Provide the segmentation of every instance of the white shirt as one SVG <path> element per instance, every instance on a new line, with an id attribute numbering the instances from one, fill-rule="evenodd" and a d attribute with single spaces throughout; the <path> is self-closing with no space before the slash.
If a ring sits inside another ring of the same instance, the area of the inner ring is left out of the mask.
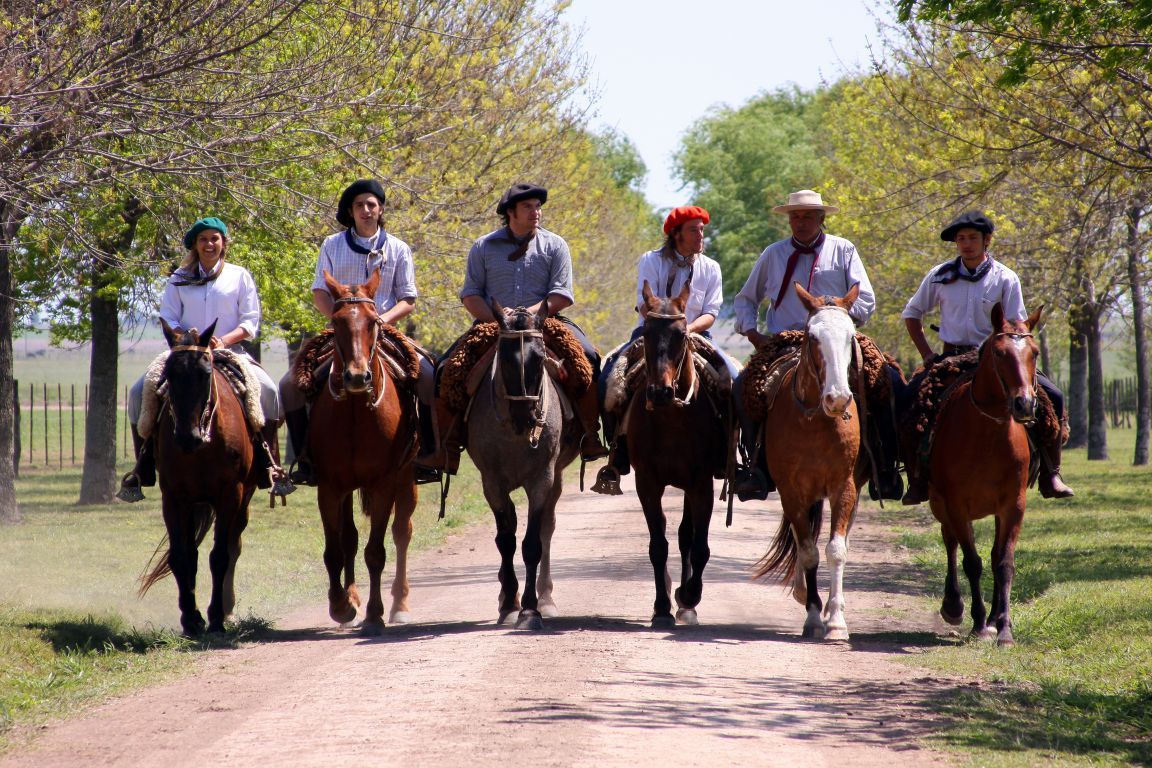
<path id="1" fill-rule="evenodd" d="M 637 308 L 644 304 L 642 288 L 646 279 L 653 294 L 662 298 L 666 297 L 669 276 L 673 277 L 670 296 L 674 297 L 679 294 L 690 273 L 692 282 L 688 301 L 685 310 L 686 322 L 691 323 L 705 313 L 717 317 L 723 303 L 721 266 L 713 259 L 703 254 L 697 256 L 692 267 L 678 267 L 669 259 L 662 256 L 661 250 L 657 249 L 641 255 L 638 265 L 637 294 Z M 643 325 L 644 319 L 640 317 L 636 325 Z"/>
<path id="2" fill-rule="evenodd" d="M 977 346 L 992 333 L 991 312 L 995 304 L 1000 301 L 1006 319 L 1019 321 L 1027 318 L 1019 277 L 1013 270 L 994 260 L 988 272 L 979 281 L 973 282 L 959 278 L 947 284 L 935 281 L 937 271 L 954 260 L 936 265 L 925 277 L 916 292 L 908 302 L 902 314 L 903 318 L 920 319 L 936 307 L 940 308 L 940 340 L 957 346 Z M 960 269 L 966 274 L 974 274 L 961 263 Z"/>
<path id="3" fill-rule="evenodd" d="M 329 236 L 322 242 L 312 289 L 328 290 L 322 273 L 327 269 L 332 277 L 343 285 L 353 286 L 366 283 L 375 268 L 380 267 L 380 281 L 375 297 L 378 313 L 382 314 L 393 307 L 402 299 L 415 299 L 418 295 L 415 283 L 412 252 L 407 243 L 381 229 L 369 238 L 362 238 L 352 230 L 353 241 L 359 246 L 370 250 L 369 254 L 356 253 L 348 244 L 346 230 Z"/>
<path id="4" fill-rule="evenodd" d="M 853 244 L 845 238 L 827 234 L 814 266 L 812 254 L 800 255 L 779 307 L 771 306 L 766 315 L 767 332 L 773 334 L 786 330 L 803 330 L 806 326 L 808 313 L 790 283 L 798 282 L 815 296 L 844 296 L 854 284 L 859 284 L 859 295 L 849 313 L 859 325 L 867 321 L 875 309 L 875 296 L 863 264 Z M 790 238 L 771 244 L 761 253 L 745 284 L 734 300 L 735 330 L 742 334 L 757 328 L 758 311 L 765 298 L 774 302 L 783 282 L 788 260 L 794 250 Z"/>
<path id="5" fill-rule="evenodd" d="M 171 327 L 186 330 L 194 328 L 203 333 L 211 323 L 216 322 L 214 335 L 220 337 L 238 328 L 244 328 L 252 338 L 258 334 L 261 317 L 261 310 L 256 288 L 250 273 L 243 267 L 221 260 L 214 269 L 218 275 L 215 279 L 200 286 L 189 285 L 179 286 L 174 284 L 190 277 L 201 277 L 198 261 L 186 269 L 178 270 L 170 277 L 161 297 L 160 315 Z"/>

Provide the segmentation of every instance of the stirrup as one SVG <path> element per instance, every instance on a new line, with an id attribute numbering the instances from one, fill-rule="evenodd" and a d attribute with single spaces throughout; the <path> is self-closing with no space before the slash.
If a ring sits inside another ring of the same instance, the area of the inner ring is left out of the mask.
<path id="1" fill-rule="evenodd" d="M 907 506 L 912 506 L 926 502 L 930 499 L 926 482 L 920 482 L 910 478 L 909 485 L 901 500 L 902 505 Z"/>
<path id="2" fill-rule="evenodd" d="M 591 490 L 598 493 L 615 496 L 623 493 L 620 487 L 620 474 L 618 470 L 610 464 L 602 467 L 598 470 L 595 484 L 591 488 Z"/>
<path id="3" fill-rule="evenodd" d="M 770 491 L 767 479 L 762 470 L 757 467 L 750 470 L 744 470 L 739 473 L 732 489 L 741 502 L 752 500 L 767 500 Z"/>
<path id="4" fill-rule="evenodd" d="M 288 480 L 296 486 L 315 486 L 314 470 L 311 464 L 302 462 L 298 460 L 292 463 L 292 467 L 288 475 Z"/>
<path id="5" fill-rule="evenodd" d="M 133 503 L 146 499 L 142 491 L 141 480 L 135 472 L 130 472 L 122 478 L 121 485 L 115 496 L 124 502 Z M 135 480 L 135 485 L 129 485 L 130 480 Z"/>
<path id="6" fill-rule="evenodd" d="M 414 463 L 414 480 L 417 485 L 435 483 L 441 482 L 441 470 L 436 468 L 427 466 L 418 463 Z"/>

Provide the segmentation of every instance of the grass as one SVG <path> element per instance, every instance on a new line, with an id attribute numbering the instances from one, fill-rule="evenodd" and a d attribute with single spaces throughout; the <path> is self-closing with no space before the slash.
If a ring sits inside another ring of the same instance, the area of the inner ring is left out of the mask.
<path id="1" fill-rule="evenodd" d="M 945 674 L 967 676 L 983 681 L 951 699 L 932 702 L 946 722 L 939 744 L 959 752 L 969 765 L 990 766 L 1088 765 L 1092 766 L 1152 765 L 1152 500 L 1152 469 L 1130 467 L 1134 431 L 1110 431 L 1111 461 L 1087 462 L 1084 451 L 1066 451 L 1063 475 L 1077 490 L 1075 499 L 1045 502 L 1033 490 L 1016 554 L 1017 572 L 1011 600 L 1017 646 L 1005 650 L 969 641 L 933 648 L 915 657 L 914 663 Z M 939 606 L 945 569 L 944 551 L 936 527 L 919 524 L 902 532 L 901 543 L 913 551 L 918 565 L 927 575 L 933 610 Z M 990 597 L 991 579 L 988 569 L 994 524 L 988 519 L 976 524 L 977 540 L 985 564 L 984 595 Z"/>
<path id="2" fill-rule="evenodd" d="M 224 637 L 196 643 L 180 638 L 175 582 L 167 577 L 142 598 L 136 596 L 137 580 L 164 534 L 157 490 L 152 489 L 143 503 L 77 507 L 80 469 L 24 472 L 16 485 L 24 522 L 3 528 L 0 537 L 0 753 L 11 746 L 12 729 L 18 725 L 34 725 L 127 689 L 157 682 L 194 669 L 199 651 L 267 636 L 275 623 L 297 608 L 326 601 L 327 578 L 322 561 L 323 538 L 313 488 L 302 488 L 291 496 L 287 507 L 268 509 L 265 494 L 254 499 L 236 576 L 237 616 L 243 616 Z M 414 521 L 413 551 L 435 547 L 455 529 L 491 517 L 472 466 L 467 461 L 454 481 L 445 520 L 438 521 L 438 494 L 425 485 Z M 205 611 L 210 587 L 206 558 L 210 541 L 201 546 L 198 599 Z M 358 575 L 362 582 L 366 573 L 361 557 Z M 389 564 L 394 562 L 394 550 L 389 541 Z"/>

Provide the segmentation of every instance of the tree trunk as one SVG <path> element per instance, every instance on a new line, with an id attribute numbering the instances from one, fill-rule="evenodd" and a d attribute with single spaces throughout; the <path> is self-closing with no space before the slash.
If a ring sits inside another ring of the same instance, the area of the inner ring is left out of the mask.
<path id="1" fill-rule="evenodd" d="M 102 253 L 94 255 L 92 263 L 89 309 L 92 339 L 90 361 L 89 406 L 85 427 L 85 453 L 79 500 L 80 505 L 107 504 L 113 500 L 117 485 L 116 460 L 116 436 L 118 383 L 119 293 L 109 289 L 115 280 L 115 265 L 122 262 L 133 242 L 137 223 L 142 213 L 137 200 L 128 200 L 121 214 L 125 224 L 115 241 L 100 243 Z"/>
<path id="2" fill-rule="evenodd" d="M 1047 334 L 1047 328 L 1043 327 L 1037 335 L 1037 339 L 1040 350 L 1040 367 L 1043 372 L 1051 378 L 1050 358 Z"/>
<path id="3" fill-rule="evenodd" d="M 14 313 L 10 257 L 21 222 L 17 214 L 4 201 L 0 201 L 0 523 L 16 523 L 22 520 L 16 497 L 13 460 L 15 445 L 14 422 L 14 359 L 13 336 Z"/>
<path id="4" fill-rule="evenodd" d="M 1088 381 L 1088 442 L 1087 459 L 1092 460 L 1108 460 L 1107 437 L 1107 418 L 1102 356 L 1102 339 L 1099 310 L 1094 304 L 1087 317 Z"/>
<path id="5" fill-rule="evenodd" d="M 1141 250 L 1139 240 L 1139 229 L 1143 213 L 1144 201 L 1138 201 L 1128 210 L 1127 225 L 1127 268 L 1132 309 L 1137 393 L 1136 436 L 1133 463 L 1136 467 L 1149 464 L 1149 434 L 1152 427 L 1152 404 L 1150 394 L 1145 326 L 1145 298 L 1141 273 Z"/>
<path id="6" fill-rule="evenodd" d="M 1069 421 L 1069 437 L 1066 448 L 1084 448 L 1088 442 L 1088 350 L 1086 336 L 1081 329 L 1082 322 L 1074 308 L 1069 317 L 1069 379 L 1066 393 L 1066 410 Z"/>

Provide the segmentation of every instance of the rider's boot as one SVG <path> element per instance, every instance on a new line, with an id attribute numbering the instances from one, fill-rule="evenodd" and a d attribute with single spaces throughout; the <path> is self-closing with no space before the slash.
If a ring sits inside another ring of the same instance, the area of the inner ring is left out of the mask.
<path id="1" fill-rule="evenodd" d="M 600 459 L 609 455 L 609 450 L 601 441 L 599 436 L 600 426 L 600 407 L 598 394 L 595 386 L 590 386 L 586 392 L 575 403 L 580 421 L 584 428 L 584 434 L 580 445 L 581 459 L 586 462 Z"/>
<path id="2" fill-rule="evenodd" d="M 438 433 L 438 439 L 433 440 L 429 451 L 423 445 L 421 454 L 416 457 L 415 464 L 419 467 L 436 470 L 442 470 L 450 475 L 455 475 L 458 470 L 460 458 L 463 448 L 459 438 L 462 425 L 462 416 L 449 409 L 442 397 L 436 396 L 433 405 L 433 417 L 434 431 Z"/>
<path id="3" fill-rule="evenodd" d="M 295 458 L 294 467 L 290 474 L 290 481 L 296 485 L 303 485 L 314 486 L 315 482 L 312 463 L 307 447 L 307 437 L 309 421 L 309 415 L 306 407 L 285 411 L 285 423 L 288 428 L 289 438 Z"/>
<path id="4" fill-rule="evenodd" d="M 437 437 L 436 420 L 433 407 L 417 399 L 417 412 L 419 451 L 417 458 L 414 462 L 414 475 L 416 484 L 422 484 L 440 482 L 442 474 L 440 469 L 428 466 L 420 462 L 420 457 L 427 457 L 435 454 L 437 445 Z"/>
<path id="5" fill-rule="evenodd" d="M 144 438 L 140 435 L 136 424 L 131 424 L 131 432 L 136 463 L 133 469 L 122 478 L 121 486 L 116 495 L 120 499 L 130 503 L 140 501 L 145 498 L 141 487 L 153 487 L 156 483 L 156 470 L 154 450 L 154 443 L 152 437 Z"/>
<path id="6" fill-rule="evenodd" d="M 1059 442 L 1053 440 L 1047 445 L 1042 445 L 1038 448 L 1040 457 L 1040 471 L 1037 482 L 1042 498 L 1069 498 L 1075 496 L 1072 488 L 1064 483 L 1060 475 L 1061 447 Z"/>

